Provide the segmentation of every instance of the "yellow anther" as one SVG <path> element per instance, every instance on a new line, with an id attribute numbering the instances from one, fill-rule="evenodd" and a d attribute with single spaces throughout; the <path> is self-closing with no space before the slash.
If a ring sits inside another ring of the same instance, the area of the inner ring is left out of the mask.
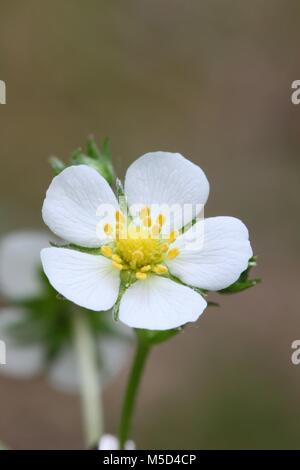
<path id="1" fill-rule="evenodd" d="M 173 243 L 176 239 L 178 235 L 178 231 L 176 230 L 174 230 L 170 232 L 169 237 L 169 243 Z"/>
<path id="2" fill-rule="evenodd" d="M 139 280 L 145 280 L 147 278 L 147 274 L 142 272 L 136 272 L 136 278 Z"/>
<path id="3" fill-rule="evenodd" d="M 161 245 L 161 248 L 162 252 L 167 252 L 169 248 L 169 244 L 167 243 L 163 243 L 165 244 Z"/>
<path id="4" fill-rule="evenodd" d="M 159 214 L 157 217 L 156 221 L 159 226 L 162 227 L 164 224 L 166 220 L 166 218 L 163 214 Z"/>
<path id="5" fill-rule="evenodd" d="M 179 254 L 180 252 L 178 248 L 175 247 L 170 250 L 169 251 L 167 255 L 168 259 L 172 260 L 172 259 L 176 258 Z"/>
<path id="6" fill-rule="evenodd" d="M 113 230 L 112 231 L 112 226 L 108 223 L 106 223 L 103 228 L 104 231 L 106 235 L 111 235 Z"/>
<path id="7" fill-rule="evenodd" d="M 144 266 L 139 270 L 144 273 L 150 271 L 151 269 L 151 265 L 146 265 L 148 266 Z"/>
<path id="8" fill-rule="evenodd" d="M 120 263 L 118 263 L 115 261 L 112 262 L 113 267 L 114 267 L 119 270 L 122 270 L 123 269 L 123 265 Z"/>
<path id="9" fill-rule="evenodd" d="M 139 213 L 140 217 L 142 220 L 148 217 L 150 217 L 150 208 L 146 206 L 142 208 Z"/>
<path id="10" fill-rule="evenodd" d="M 109 257 L 113 256 L 112 255 L 112 251 L 111 247 L 107 245 L 103 245 L 101 248 L 101 252 L 104 256 Z"/>
<path id="11" fill-rule="evenodd" d="M 157 274 L 164 274 L 168 272 L 168 268 L 164 265 L 160 264 L 158 265 L 157 265 L 153 267 L 153 271 Z"/>
<path id="12" fill-rule="evenodd" d="M 124 216 L 122 212 L 118 210 L 115 215 L 116 222 L 120 222 L 119 223 L 124 221 Z"/>
<path id="13" fill-rule="evenodd" d="M 122 258 L 119 256 L 115 254 L 113 255 L 112 256 L 112 260 L 116 262 L 117 263 L 122 264 Z"/>

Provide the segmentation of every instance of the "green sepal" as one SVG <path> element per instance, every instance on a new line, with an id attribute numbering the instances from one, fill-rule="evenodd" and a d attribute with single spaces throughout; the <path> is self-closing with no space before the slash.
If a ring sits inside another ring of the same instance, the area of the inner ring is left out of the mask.
<path id="1" fill-rule="evenodd" d="M 55 176 L 62 172 L 66 167 L 64 163 L 58 158 L 54 156 L 52 156 L 51 158 L 50 156 L 49 162 Z"/>
<path id="2" fill-rule="evenodd" d="M 83 153 L 81 149 L 77 149 L 72 155 L 71 158 L 71 162 L 76 165 L 86 165 L 94 169 L 98 172 L 109 182 L 109 175 L 105 165 L 99 160 L 97 160 Z"/>
<path id="3" fill-rule="evenodd" d="M 143 342 L 147 344 L 152 346 L 155 345 L 160 344 L 175 336 L 183 330 L 183 327 L 167 330 L 162 331 L 158 330 L 134 329 L 139 339 Z"/>
<path id="4" fill-rule="evenodd" d="M 100 160 L 101 158 L 101 152 L 93 136 L 89 136 L 87 144 L 87 155 L 91 158 L 95 160 Z"/>
<path id="5" fill-rule="evenodd" d="M 233 284 L 225 289 L 218 291 L 221 294 L 229 294 L 238 293 L 255 286 L 261 282 L 261 278 L 257 278 L 255 279 L 248 280 L 241 282 L 237 281 Z"/>
<path id="6" fill-rule="evenodd" d="M 100 248 L 94 248 L 82 247 L 75 244 L 70 243 L 62 245 L 63 244 L 58 244 L 51 241 L 49 242 L 52 247 L 61 248 L 74 249 L 72 250 L 83 252 L 81 253 L 86 253 L 95 255 L 99 255 L 102 253 L 101 252 Z"/>
<path id="7" fill-rule="evenodd" d="M 111 186 L 115 183 L 115 172 L 113 167 L 111 155 L 109 149 L 109 142 L 107 138 L 103 140 L 100 150 L 93 137 L 89 137 L 87 144 L 86 152 L 79 148 L 71 154 L 70 163 L 72 165 L 86 165 L 92 167 L 104 177 Z M 55 175 L 57 175 L 67 167 L 61 160 L 56 157 L 51 157 L 49 161 Z"/>
<path id="8" fill-rule="evenodd" d="M 220 307 L 220 304 L 216 302 L 212 301 L 207 301 L 207 306 L 210 307 Z"/>
<path id="9" fill-rule="evenodd" d="M 249 260 L 247 269 L 242 273 L 237 281 L 228 287 L 219 291 L 218 292 L 218 293 L 223 294 L 231 294 L 238 293 L 255 286 L 261 282 L 261 278 L 257 278 L 249 279 L 249 277 L 251 269 L 257 265 L 257 258 L 258 257 L 254 256 Z"/>
<path id="10" fill-rule="evenodd" d="M 103 176 L 106 178 L 110 185 L 114 184 L 116 178 L 115 173 L 112 162 L 112 159 L 109 146 L 109 139 L 106 137 L 103 141 L 101 147 L 99 148 L 93 136 L 90 136 L 88 140 L 87 147 L 87 155 L 92 159 L 101 164 L 102 168 L 104 172 Z"/>

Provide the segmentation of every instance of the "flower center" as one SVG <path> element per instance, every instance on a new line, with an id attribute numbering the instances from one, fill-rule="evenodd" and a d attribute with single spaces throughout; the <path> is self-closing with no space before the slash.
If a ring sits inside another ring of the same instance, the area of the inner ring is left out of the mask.
<path id="1" fill-rule="evenodd" d="M 149 207 L 144 207 L 139 213 L 140 224 L 136 225 L 131 224 L 127 227 L 127 221 L 122 212 L 117 210 L 115 228 L 108 224 L 104 225 L 104 231 L 111 239 L 111 243 L 101 247 L 101 253 L 105 256 L 112 259 L 112 263 L 115 268 L 119 270 L 128 270 L 133 272 L 137 279 L 143 280 L 152 272 L 156 274 L 161 275 L 168 273 L 168 268 L 164 263 L 166 259 L 174 259 L 179 253 L 178 248 L 170 248 L 170 244 L 174 242 L 178 233 L 174 231 L 169 233 L 167 237 L 163 237 L 160 233 L 165 222 L 165 218 L 162 213 L 157 216 L 155 224 L 152 223 Z"/>

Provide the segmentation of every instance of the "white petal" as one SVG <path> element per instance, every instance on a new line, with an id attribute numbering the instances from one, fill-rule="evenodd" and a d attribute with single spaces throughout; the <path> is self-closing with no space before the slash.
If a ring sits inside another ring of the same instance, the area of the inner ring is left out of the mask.
<path id="1" fill-rule="evenodd" d="M 231 217 L 215 217 L 206 219 L 197 223 L 183 235 L 177 239 L 173 246 L 179 247 L 180 253 L 175 259 L 166 262 L 169 268 L 170 272 L 186 283 L 193 286 L 210 290 L 217 290 L 225 288 L 235 282 L 243 271 L 247 268 L 249 259 L 252 255 L 252 251 L 248 237 L 248 231 L 244 224 L 238 219 Z M 195 241 L 191 240 L 196 233 Z"/>
<path id="2" fill-rule="evenodd" d="M 43 218 L 45 222 L 56 235 L 68 241 L 81 246 L 90 247 L 98 247 L 104 242 L 102 228 L 105 223 L 110 223 L 114 220 L 115 210 L 118 206 L 116 198 L 108 183 L 96 170 L 84 165 L 72 166 L 64 170 L 58 175 L 52 181 L 47 192 L 43 207 Z"/>
<path id="3" fill-rule="evenodd" d="M 112 267 L 112 261 L 100 255 L 93 255 L 69 249 L 52 247 L 42 250 L 41 255 L 42 262 L 45 273 L 53 287 L 60 293 L 69 300 L 79 305 L 88 309 L 98 311 L 110 309 L 116 301 L 118 295 L 120 280 L 119 271 Z"/>
<path id="4" fill-rule="evenodd" d="M 200 295 L 190 288 L 174 282 L 168 279 L 153 275 L 143 281 L 138 281 L 128 288 L 124 294 L 121 301 L 119 313 L 119 320 L 131 327 L 153 330 L 166 330 L 178 327 L 188 322 L 195 322 L 206 307 L 207 303 Z"/>
<path id="5" fill-rule="evenodd" d="M 178 153 L 163 152 L 159 151 L 145 154 L 134 162 L 127 170 L 125 182 L 125 191 L 132 215 L 135 217 L 141 206 L 151 206 L 151 216 L 161 212 L 168 216 L 168 207 L 174 220 L 171 225 L 172 229 L 180 228 L 190 222 L 196 215 L 200 213 L 208 197 L 209 191 L 209 183 L 202 169 L 188 160 Z"/>
<path id="6" fill-rule="evenodd" d="M 118 438 L 112 435 L 108 434 L 104 434 L 101 438 L 98 445 L 98 450 L 119 450 L 119 442 Z M 129 440 L 125 443 L 125 450 L 135 450 L 136 448 L 135 444 L 133 441 Z"/>
<path id="7" fill-rule="evenodd" d="M 12 326 L 18 322 L 21 321 L 26 312 L 21 309 L 11 308 L 0 309 L 0 340 L 5 342 L 6 356 L 6 364 L 0 365 L 0 372 L 5 375 L 22 379 L 30 378 L 43 371 L 43 349 L 38 345 L 19 345 L 9 331 Z"/>
<path id="8" fill-rule="evenodd" d="M 2 238 L 0 244 L 0 289 L 4 296 L 16 300 L 33 297 L 39 294 L 41 290 L 41 280 L 39 274 L 39 269 L 41 269 L 40 254 L 41 249 L 47 247 L 49 243 L 49 235 L 43 232 L 35 231 L 27 231 L 23 230 L 10 233 Z"/>

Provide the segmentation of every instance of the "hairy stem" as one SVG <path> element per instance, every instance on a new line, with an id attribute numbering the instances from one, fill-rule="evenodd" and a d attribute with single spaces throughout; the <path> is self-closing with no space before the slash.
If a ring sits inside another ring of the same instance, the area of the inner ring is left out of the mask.
<path id="1" fill-rule="evenodd" d="M 128 438 L 131 427 L 134 408 L 137 396 L 137 394 L 142 375 L 148 355 L 150 351 L 150 345 L 146 342 L 137 334 L 137 342 L 136 351 L 128 381 L 127 387 L 124 399 L 123 404 L 119 429 L 119 443 L 120 449 L 124 449 L 125 444 Z"/>

